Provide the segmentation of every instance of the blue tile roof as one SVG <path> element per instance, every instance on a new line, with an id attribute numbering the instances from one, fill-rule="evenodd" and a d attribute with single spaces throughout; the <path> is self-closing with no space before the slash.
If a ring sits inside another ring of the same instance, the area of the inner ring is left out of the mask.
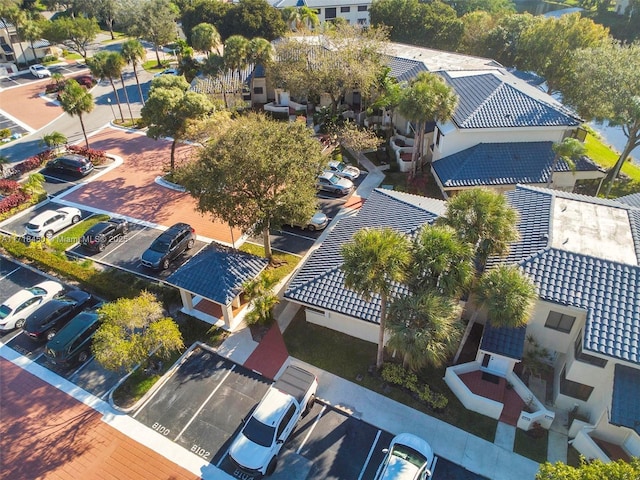
<path id="1" fill-rule="evenodd" d="M 640 397 L 640 370 L 618 364 L 615 366 L 610 423 L 615 425 L 624 426 L 633 429 L 636 433 L 640 434 L 640 403 L 638 400 Z"/>
<path id="2" fill-rule="evenodd" d="M 488 352 L 497 354 L 518 360 L 522 359 L 524 350 L 524 346 L 526 335 L 526 325 L 518 328 L 496 327 L 492 326 L 490 321 L 485 326 L 481 342 L 480 349 Z"/>
<path id="3" fill-rule="evenodd" d="M 400 83 L 407 82 L 416 77 L 419 72 L 424 71 L 428 71 L 427 67 L 425 66 L 423 62 L 414 60 L 391 56 L 387 56 L 383 61 L 391 70 L 389 75 L 394 78 Z"/>
<path id="4" fill-rule="evenodd" d="M 360 295 L 344 287 L 344 275 L 340 268 L 342 264 L 340 249 L 343 244 L 351 240 L 354 233 L 363 228 L 389 227 L 412 236 L 424 223 L 431 223 L 438 216 L 444 213 L 445 205 L 444 201 L 399 192 L 376 189 L 367 200 L 356 215 L 343 218 L 329 234 L 320 247 L 311 254 L 305 263 L 290 282 L 284 296 L 289 299 L 375 323 L 379 322 L 380 299 L 375 295 L 370 302 L 364 301 Z M 395 294 L 406 294 L 406 286 L 396 285 Z"/>
<path id="5" fill-rule="evenodd" d="M 617 198 L 617 201 L 639 208 L 640 208 L 640 193 L 635 193 L 633 194 L 632 194 Z"/>
<path id="6" fill-rule="evenodd" d="M 578 126 L 581 122 L 573 116 L 557 107 L 532 97 L 508 83 L 504 82 L 492 73 L 488 73 L 458 77 L 452 77 L 443 72 L 444 78 L 455 90 L 459 98 L 458 105 L 453 116 L 454 123 L 460 128 L 499 128 L 522 127 L 559 126 Z"/>
<path id="7" fill-rule="evenodd" d="M 268 266 L 268 259 L 259 257 L 216 244 L 211 244 L 193 257 L 184 265 L 166 279 L 167 283 L 186 290 L 194 294 L 199 295 L 221 305 L 229 305 L 232 301 L 242 290 L 242 284 L 246 281 L 254 278 Z"/>

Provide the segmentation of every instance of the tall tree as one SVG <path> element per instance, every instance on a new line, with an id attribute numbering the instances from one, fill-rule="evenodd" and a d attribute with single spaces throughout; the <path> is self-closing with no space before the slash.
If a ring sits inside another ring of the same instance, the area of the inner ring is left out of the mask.
<path id="1" fill-rule="evenodd" d="M 12 17 L 15 17 L 18 13 L 22 13 L 17 4 L 11 1 L 0 2 L 0 19 L 5 20 L 2 22 L 6 35 L 6 37 L 9 41 L 12 50 L 15 54 L 15 50 L 14 43 L 12 37 L 10 33 L 9 26 L 11 24 L 15 25 L 20 22 L 13 23 L 12 19 Z M 17 62 L 17 55 L 16 60 Z"/>
<path id="2" fill-rule="evenodd" d="M 205 95 L 188 90 L 190 86 L 182 76 L 163 76 L 153 80 L 148 99 L 141 111 L 142 119 L 148 127 L 147 136 L 156 139 L 163 137 L 171 137 L 172 141 L 170 157 L 170 171 L 173 172 L 175 168 L 175 151 L 177 143 L 187 139 L 190 125 L 203 119 L 213 112 L 214 106 Z"/>
<path id="3" fill-rule="evenodd" d="M 162 67 L 159 52 L 161 47 L 165 44 L 172 42 L 177 37 L 177 29 L 176 20 L 178 16 L 177 7 L 168 0 L 146 0 L 136 7 L 132 21 L 127 30 L 132 35 L 139 37 L 152 43 L 156 54 L 157 64 L 158 69 Z"/>
<path id="4" fill-rule="evenodd" d="M 517 66 L 522 69 L 533 71 L 546 79 L 548 93 L 557 92 L 566 81 L 571 71 L 571 54 L 577 49 L 601 46 L 610 41 L 609 30 L 587 18 L 582 17 L 579 12 L 562 16 L 558 18 L 550 17 L 541 22 L 536 22 L 523 32 L 518 43 Z"/>
<path id="5" fill-rule="evenodd" d="M 29 42 L 31 47 L 34 62 L 37 63 L 38 59 L 34 45 L 34 41 L 38 40 L 42 38 L 43 30 L 42 22 L 39 14 L 29 12 L 24 23 L 21 26 L 19 30 L 21 37 Z"/>
<path id="6" fill-rule="evenodd" d="M 621 460 L 605 463 L 598 459 L 589 461 L 583 458 L 581 458 L 579 467 L 574 467 L 558 462 L 554 464 L 547 462 L 543 463 L 536 475 L 535 480 L 589 480 L 596 479 L 619 480 L 628 480 L 640 478 L 640 459 L 634 456 L 629 463 Z"/>
<path id="7" fill-rule="evenodd" d="M 27 20 L 26 12 L 24 11 L 16 4 L 9 3 L 4 5 L 0 11 L 0 17 L 14 25 L 17 31 L 20 31 L 21 27 Z M 23 60 L 26 64 L 26 59 L 23 46 L 21 42 L 18 42 L 22 55 Z M 9 34 L 8 25 L 4 23 L 7 34 L 11 42 L 11 35 Z M 19 63 L 18 58 L 16 58 L 16 63 Z"/>
<path id="8" fill-rule="evenodd" d="M 192 42 L 191 34 L 194 27 L 201 23 L 207 23 L 213 25 L 221 35 L 221 41 L 224 41 L 228 35 L 221 28 L 227 13 L 234 5 L 230 2 L 222 2 L 200 1 L 198 2 L 191 2 L 181 10 L 181 22 L 184 33 L 188 42 Z"/>
<path id="9" fill-rule="evenodd" d="M 402 282 L 406 277 L 406 272 L 411 260 L 410 242 L 406 236 L 390 228 L 381 229 L 363 229 L 356 232 L 350 242 L 343 244 L 341 250 L 343 261 L 341 268 L 344 273 L 345 286 L 362 296 L 366 301 L 370 301 L 375 295 L 380 297 L 380 322 L 376 363 L 377 369 L 381 368 L 384 360 L 384 338 L 386 327 L 387 305 L 395 283 Z"/>
<path id="10" fill-rule="evenodd" d="M 488 258 L 493 255 L 507 255 L 510 243 L 516 241 L 520 236 L 517 228 L 518 214 L 516 210 L 508 204 L 505 197 L 499 193 L 489 189 L 481 188 L 474 188 L 461 192 L 447 201 L 446 213 L 435 222 L 439 225 L 447 225 L 454 229 L 462 240 L 473 247 L 478 274 L 483 271 Z"/>
<path id="11" fill-rule="evenodd" d="M 124 119 L 120 98 L 113 78 L 119 77 L 124 65 L 124 58 L 117 52 L 111 52 L 105 50 L 98 52 L 87 60 L 87 64 L 93 76 L 101 80 L 108 79 L 112 87 L 122 122 Z"/>
<path id="12" fill-rule="evenodd" d="M 620 126 L 628 140 L 615 165 L 609 172 L 606 178 L 606 196 L 610 194 L 611 189 L 631 151 L 640 145 L 640 67 L 640 44 L 624 45 L 611 43 L 600 47 L 576 51 L 572 56 L 570 80 L 563 85 L 563 98 L 566 103 L 576 108 L 583 118 L 602 122 L 606 121 L 613 126 Z"/>
<path id="13" fill-rule="evenodd" d="M 272 256 L 269 234 L 270 228 L 278 229 L 292 221 L 308 221 L 317 207 L 315 182 L 324 162 L 320 143 L 313 138 L 313 131 L 300 122 L 288 123 L 277 122 L 260 115 L 251 114 L 234 120 L 224 132 L 216 134 L 202 152 L 198 160 L 178 170 L 176 175 L 180 182 L 198 202 L 200 212 L 209 213 L 236 228 L 251 232 L 262 232 L 266 256 Z"/>
<path id="14" fill-rule="evenodd" d="M 223 59 L 225 68 L 231 71 L 234 78 L 233 81 L 235 85 L 234 91 L 237 93 L 242 90 L 242 70 L 247 67 L 249 62 L 248 55 L 249 40 L 240 35 L 232 35 L 224 42 L 224 48 Z"/>
<path id="15" fill-rule="evenodd" d="M 191 44 L 195 50 L 206 52 L 208 58 L 212 50 L 218 50 L 221 45 L 221 38 L 219 33 L 215 26 L 208 23 L 204 22 L 197 25 L 192 29 L 191 36 Z"/>
<path id="16" fill-rule="evenodd" d="M 68 140 L 66 136 L 62 133 L 57 131 L 53 131 L 48 134 L 44 135 L 41 140 L 41 144 L 54 151 L 56 153 L 61 146 L 66 144 Z"/>
<path id="17" fill-rule="evenodd" d="M 586 149 L 583 143 L 576 139 L 572 138 L 566 138 L 561 142 L 556 142 L 551 146 L 555 154 L 552 163 L 547 183 L 547 187 L 550 187 L 553 181 L 553 177 L 558 161 L 561 159 L 567 163 L 572 170 L 575 168 L 575 162 L 585 153 Z"/>
<path id="18" fill-rule="evenodd" d="M 497 19 L 497 24 L 488 32 L 485 40 L 486 50 L 482 55 L 496 60 L 505 66 L 510 67 L 515 66 L 521 37 L 523 33 L 533 27 L 533 25 L 544 21 L 544 17 L 540 16 L 534 16 L 528 13 L 522 14 L 511 14 L 503 16 Z"/>
<path id="19" fill-rule="evenodd" d="M 320 22 L 317 10 L 310 8 L 306 6 L 298 7 L 300 21 L 302 29 L 315 30 L 320 23 Z"/>
<path id="20" fill-rule="evenodd" d="M 139 61 L 141 62 L 145 60 L 146 56 L 146 52 L 142 44 L 136 39 L 129 39 L 122 43 L 120 54 L 127 63 L 132 65 L 133 71 L 142 105 L 144 105 L 145 102 L 137 71 L 137 65 Z"/>
<path id="21" fill-rule="evenodd" d="M 66 82 L 64 90 L 60 93 L 60 103 L 63 110 L 73 117 L 77 115 L 80 121 L 81 126 L 87 148 L 89 148 L 89 144 L 83 119 L 83 115 L 92 111 L 94 107 L 93 95 L 73 79 L 71 79 Z"/>
<path id="22" fill-rule="evenodd" d="M 261 37 L 271 41 L 283 36 L 287 32 L 287 27 L 279 10 L 265 0 L 241 0 L 235 4 L 228 10 L 222 23 L 218 27 L 223 38 L 228 38 L 233 35 L 241 35 L 248 39 L 256 37 Z"/>
<path id="23" fill-rule="evenodd" d="M 442 366 L 457 347 L 462 332 L 459 325 L 458 320 L 460 307 L 451 299 L 440 295 L 434 291 L 427 291 L 396 299 L 389 305 L 387 327 L 389 334 L 388 348 L 398 351 L 403 356 L 403 365 L 415 371 L 427 365 L 438 367 Z"/>
<path id="24" fill-rule="evenodd" d="M 78 53 L 86 60 L 88 46 L 96 37 L 100 30 L 100 28 L 95 18 L 76 17 L 77 18 L 65 17 L 59 17 L 48 24 L 43 33 L 43 37 L 53 43 L 61 43 L 68 49 Z"/>
<path id="25" fill-rule="evenodd" d="M 446 122 L 452 116 L 457 105 L 458 98 L 453 89 L 447 85 L 439 75 L 428 72 L 420 72 L 410 83 L 408 87 L 403 90 L 398 107 L 399 112 L 406 118 L 416 123 L 415 130 L 414 146 L 412 154 L 412 171 L 415 175 L 419 160 L 423 162 L 424 148 L 424 133 L 427 121 Z"/>

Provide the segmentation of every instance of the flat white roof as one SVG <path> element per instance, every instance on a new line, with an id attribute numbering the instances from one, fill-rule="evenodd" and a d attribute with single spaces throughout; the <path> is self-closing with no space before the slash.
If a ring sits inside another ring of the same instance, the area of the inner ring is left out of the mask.
<path id="1" fill-rule="evenodd" d="M 638 259 L 635 251 L 628 211 L 624 209 L 556 197 L 554 203 L 552 215 L 552 237 L 551 246 L 555 248 L 631 265 L 638 265 Z"/>
<path id="2" fill-rule="evenodd" d="M 428 70 L 432 72 L 446 70 L 446 71 L 457 70 L 484 70 L 501 68 L 502 65 L 491 59 L 426 48 L 422 47 L 398 43 L 389 43 L 384 50 L 387 55 L 395 56 L 401 58 L 420 61 L 424 63 Z"/>

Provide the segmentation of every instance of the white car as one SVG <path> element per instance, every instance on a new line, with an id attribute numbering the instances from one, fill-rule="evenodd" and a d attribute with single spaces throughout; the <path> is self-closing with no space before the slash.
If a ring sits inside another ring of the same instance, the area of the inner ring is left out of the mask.
<path id="1" fill-rule="evenodd" d="M 328 166 L 329 171 L 333 173 L 338 176 L 346 178 L 352 181 L 356 179 L 360 176 L 360 171 L 358 168 L 339 161 L 329 161 Z"/>
<path id="2" fill-rule="evenodd" d="M 36 77 L 40 79 L 44 78 L 45 77 L 51 77 L 51 71 L 44 66 L 40 64 L 34 64 L 36 65 L 31 65 L 29 68 L 30 73 Z"/>
<path id="3" fill-rule="evenodd" d="M 388 449 L 384 449 L 385 456 L 376 473 L 375 480 L 426 480 L 431 478 L 435 458 L 431 447 L 425 440 L 412 434 L 406 433 L 402 433 L 393 438 Z"/>
<path id="4" fill-rule="evenodd" d="M 25 228 L 25 236 L 28 238 L 52 238 L 55 233 L 65 228 L 78 222 L 82 217 L 80 210 L 72 207 L 64 207 L 57 210 L 47 210 L 39 214 L 28 222 Z"/>
<path id="5" fill-rule="evenodd" d="M 59 294 L 64 290 L 63 286 L 57 282 L 53 281 L 44 281 L 30 288 L 23 289 L 10 297 L 0 305 L 0 331 L 7 331 L 16 328 L 22 328 L 25 322 L 25 319 L 39 307 Z"/>

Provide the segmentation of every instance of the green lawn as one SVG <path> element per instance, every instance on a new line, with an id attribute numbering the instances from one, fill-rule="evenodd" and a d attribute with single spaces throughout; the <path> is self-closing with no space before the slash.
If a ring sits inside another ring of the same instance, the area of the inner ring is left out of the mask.
<path id="1" fill-rule="evenodd" d="M 284 278 L 292 272 L 300 261 L 301 257 L 292 254 L 281 252 L 276 250 L 272 250 L 273 257 L 272 262 L 268 269 L 273 271 L 276 281 L 279 281 Z M 261 257 L 265 257 L 264 246 L 252 243 L 246 242 L 239 248 L 240 251 Z"/>
<path id="2" fill-rule="evenodd" d="M 88 229 L 99 222 L 108 220 L 110 215 L 100 214 L 98 215 L 94 215 L 82 221 L 55 237 L 51 241 L 51 247 L 57 252 L 63 252 L 77 243 Z"/>
<path id="3" fill-rule="evenodd" d="M 606 169 L 611 169 L 619 158 L 619 154 L 612 150 L 609 146 L 604 143 L 595 135 L 588 134 L 585 140 L 586 151 L 586 155 L 596 162 L 599 165 Z M 640 165 L 627 161 L 622 168 L 622 172 L 627 178 L 619 178 L 614 185 L 611 192 L 610 197 L 615 198 L 632 193 L 640 192 Z"/>
<path id="4" fill-rule="evenodd" d="M 369 367 L 375 363 L 376 345 L 323 327 L 307 323 L 304 318 L 304 308 L 301 308 L 284 334 L 285 343 L 290 354 L 295 357 L 395 400 L 458 427 L 486 440 L 493 442 L 497 425 L 495 420 L 465 409 L 447 387 L 443 379 L 444 369 L 425 369 L 419 373 L 420 380 L 429 384 L 432 389 L 447 396 L 449 403 L 443 412 L 433 412 L 424 404 L 402 389 L 389 386 L 377 375 L 368 373 Z"/>
<path id="5" fill-rule="evenodd" d="M 543 463 L 547 461 L 548 439 L 548 431 L 542 428 L 540 432 L 541 437 L 533 437 L 528 433 L 518 428 L 517 427 L 514 448 L 514 452 L 531 459 L 539 463 Z"/>

